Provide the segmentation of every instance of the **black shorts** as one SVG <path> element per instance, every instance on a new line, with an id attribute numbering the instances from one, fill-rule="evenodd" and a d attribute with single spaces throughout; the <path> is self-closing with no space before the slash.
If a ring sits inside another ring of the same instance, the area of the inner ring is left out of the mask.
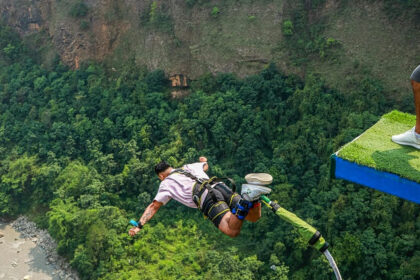
<path id="1" fill-rule="evenodd" d="M 240 197 L 237 193 L 233 193 L 231 189 L 227 185 L 222 182 L 216 184 L 213 188 L 213 192 L 215 199 L 213 197 L 209 192 L 207 194 L 202 205 L 202 211 L 204 215 L 208 217 L 208 219 L 212 221 L 214 225 L 218 228 L 219 225 L 224 215 L 228 212 L 233 208 L 234 208 L 236 204 Z"/>

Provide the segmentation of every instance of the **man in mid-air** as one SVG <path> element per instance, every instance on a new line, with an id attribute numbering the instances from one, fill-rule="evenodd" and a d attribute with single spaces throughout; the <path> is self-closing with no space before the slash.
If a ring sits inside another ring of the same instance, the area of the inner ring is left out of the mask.
<path id="1" fill-rule="evenodd" d="M 404 145 L 408 145 L 420 149 L 420 65 L 415 68 L 410 78 L 414 96 L 414 100 L 416 112 L 416 125 L 411 129 L 401 134 L 392 136 L 392 141 L 399 144 Z"/>
<path id="2" fill-rule="evenodd" d="M 210 179 L 206 173 L 209 167 L 206 157 L 200 157 L 199 162 L 185 165 L 180 169 L 174 169 L 170 165 L 163 161 L 155 166 L 155 171 L 161 182 L 157 193 L 153 201 L 145 210 L 138 223 L 138 226 L 130 229 L 128 233 L 132 236 L 138 233 L 145 224 L 154 216 L 161 206 L 173 199 L 191 208 L 197 208 L 221 231 L 225 234 L 231 237 L 236 237 L 240 232 L 244 219 L 255 223 L 261 216 L 261 204 L 259 201 L 259 197 L 264 194 L 268 194 L 272 189 L 263 186 L 272 183 L 272 176 L 265 173 L 259 173 L 249 174 L 245 177 L 248 183 L 242 186 L 242 195 L 232 191 L 223 181 L 214 178 Z"/>

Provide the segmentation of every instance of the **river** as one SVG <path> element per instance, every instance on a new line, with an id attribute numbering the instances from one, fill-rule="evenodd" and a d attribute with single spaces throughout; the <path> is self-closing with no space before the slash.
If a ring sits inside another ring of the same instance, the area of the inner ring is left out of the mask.
<path id="1" fill-rule="evenodd" d="M 0 280 L 19 280 L 23 279 L 30 280 L 78 280 L 77 274 L 71 270 L 67 262 L 61 257 L 57 255 L 55 242 L 45 230 L 39 230 L 36 225 L 24 217 L 19 217 L 16 221 L 10 222 L 0 221 Z"/>

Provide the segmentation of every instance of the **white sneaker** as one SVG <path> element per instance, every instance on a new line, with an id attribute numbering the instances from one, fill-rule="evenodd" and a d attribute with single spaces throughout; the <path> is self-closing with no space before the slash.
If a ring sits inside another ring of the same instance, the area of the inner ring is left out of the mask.
<path id="1" fill-rule="evenodd" d="M 266 173 L 250 173 L 252 174 L 247 174 L 245 177 L 246 181 L 250 184 L 263 185 L 268 185 L 272 183 L 273 179 L 273 178 L 270 174 Z"/>
<path id="2" fill-rule="evenodd" d="M 415 134 L 415 127 L 413 127 L 413 128 L 401 134 L 392 136 L 392 141 L 398 144 L 411 146 L 416 148 L 419 149 L 420 149 L 420 139 L 417 138 Z"/>
<path id="3" fill-rule="evenodd" d="M 246 194 L 249 198 L 249 201 L 254 201 L 258 199 L 262 195 L 267 194 L 271 192 L 271 189 L 267 187 L 259 185 L 251 184 L 242 184 L 242 189 L 241 193 L 242 195 Z"/>

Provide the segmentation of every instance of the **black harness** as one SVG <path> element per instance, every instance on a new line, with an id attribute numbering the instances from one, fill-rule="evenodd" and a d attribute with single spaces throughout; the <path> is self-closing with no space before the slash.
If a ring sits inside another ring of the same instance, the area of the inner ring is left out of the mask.
<path id="1" fill-rule="evenodd" d="M 191 173 L 187 171 L 182 168 L 178 168 L 171 172 L 171 174 L 178 173 L 190 178 L 194 180 L 195 182 L 192 193 L 192 198 L 198 209 L 203 210 L 200 208 L 201 202 L 201 198 L 206 189 L 208 190 L 208 194 L 210 194 L 214 202 L 218 202 L 216 196 L 214 193 L 213 188 L 217 183 L 227 181 L 231 182 L 232 188 L 232 192 L 236 192 L 236 185 L 233 179 L 226 177 L 213 177 L 209 179 L 199 178 Z M 166 178 L 172 180 L 179 184 L 175 179 L 168 177 Z"/>

